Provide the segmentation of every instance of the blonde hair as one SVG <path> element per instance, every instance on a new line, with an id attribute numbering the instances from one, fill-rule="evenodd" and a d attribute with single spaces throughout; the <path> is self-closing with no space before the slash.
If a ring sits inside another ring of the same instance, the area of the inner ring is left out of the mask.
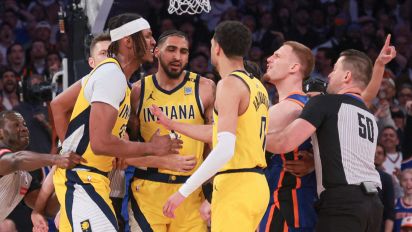
<path id="1" fill-rule="evenodd" d="M 402 180 L 406 174 L 408 174 L 412 175 L 412 169 L 409 168 L 404 170 L 401 172 L 401 182 Z"/>
<path id="2" fill-rule="evenodd" d="M 298 42 L 294 41 L 287 41 L 282 44 L 292 47 L 292 50 L 296 55 L 302 67 L 303 80 L 304 79 L 305 80 L 309 78 L 312 71 L 313 71 L 315 63 L 315 60 L 311 50 L 306 46 Z"/>

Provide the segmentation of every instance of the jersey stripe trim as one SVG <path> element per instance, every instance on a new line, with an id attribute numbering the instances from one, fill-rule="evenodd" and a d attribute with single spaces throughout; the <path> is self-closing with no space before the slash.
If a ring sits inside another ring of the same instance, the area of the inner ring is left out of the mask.
<path id="1" fill-rule="evenodd" d="M 73 119 L 72 120 L 69 124 L 66 135 L 65 137 L 68 138 L 75 131 L 84 124 L 84 128 L 85 126 L 84 132 L 80 141 L 79 144 L 76 149 L 76 153 L 80 155 L 83 155 L 86 150 L 90 140 L 89 137 L 89 123 L 91 107 L 90 104 L 86 109 Z"/>
<path id="2" fill-rule="evenodd" d="M 200 94 L 200 77 L 197 73 L 195 80 L 195 96 L 196 100 L 199 110 L 200 113 L 202 118 L 205 120 L 205 116 L 204 112 L 202 108 Z"/>
<path id="3" fill-rule="evenodd" d="M 145 84 L 146 78 L 148 78 L 150 77 L 146 77 L 144 78 L 142 78 L 141 83 L 140 92 L 140 96 L 139 103 L 136 115 L 140 118 L 140 114 L 142 107 L 144 99 Z"/>
<path id="4" fill-rule="evenodd" d="M 97 205 L 107 218 L 116 230 L 118 230 L 118 225 L 116 217 L 110 207 L 100 195 L 99 195 L 91 184 L 85 184 L 80 178 L 77 173 L 70 170 L 66 172 L 67 179 L 74 183 L 81 185 L 86 192 L 89 196 Z M 72 224 L 72 229 L 73 227 L 73 222 Z"/>
<path id="5" fill-rule="evenodd" d="M 152 80 L 154 84 L 155 88 L 164 93 L 170 95 L 177 91 L 184 86 L 189 79 L 189 76 L 190 72 L 188 71 L 187 70 L 184 78 L 182 82 L 177 86 L 174 89 L 170 90 L 166 90 L 161 87 L 160 86 L 157 81 L 156 76 L 154 73 L 152 76 Z"/>
<path id="6" fill-rule="evenodd" d="M 134 216 L 134 218 L 138 224 L 142 231 L 149 232 L 153 232 L 153 230 L 150 225 L 146 218 L 140 209 L 137 203 L 135 198 L 131 192 L 131 190 L 129 195 L 133 197 L 129 198 L 131 199 L 131 206 Z"/>

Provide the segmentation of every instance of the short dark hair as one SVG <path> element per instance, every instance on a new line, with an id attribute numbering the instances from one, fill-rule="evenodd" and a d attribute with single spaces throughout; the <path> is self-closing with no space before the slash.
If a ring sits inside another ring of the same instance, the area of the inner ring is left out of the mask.
<path id="1" fill-rule="evenodd" d="M 7 48 L 6 56 L 9 56 L 12 50 L 12 48 L 16 47 L 14 46 L 18 46 L 22 47 L 24 52 L 25 52 L 25 48 L 24 47 L 21 43 L 16 42 L 12 44 Z"/>
<path id="2" fill-rule="evenodd" d="M 250 49 L 252 43 L 251 32 L 246 26 L 241 23 L 237 21 L 223 21 L 216 27 L 215 32 L 213 37 L 215 40 L 223 50 L 225 54 L 228 58 L 237 57 L 243 57 L 247 54 Z"/>
<path id="3" fill-rule="evenodd" d="M 380 146 L 383 150 L 384 155 L 386 158 L 387 154 L 386 149 L 385 148 L 382 144 L 378 142 L 377 145 L 378 146 Z"/>
<path id="4" fill-rule="evenodd" d="M 0 77 L 0 79 L 2 79 L 4 74 L 8 72 L 12 72 L 15 76 L 17 79 L 18 75 L 12 68 L 8 67 L 7 67 L 3 69 L 2 69 Z"/>
<path id="5" fill-rule="evenodd" d="M 130 13 L 125 13 L 113 17 L 109 19 L 108 25 L 108 29 L 111 30 L 115 29 L 127 23 L 143 17 L 138 14 Z M 141 59 L 144 55 L 147 48 L 144 36 L 143 35 L 142 31 L 140 31 L 130 35 L 134 43 L 134 52 L 138 59 Z M 113 57 L 114 55 L 118 54 L 119 50 L 119 40 L 115 41 L 111 41 L 113 42 L 109 45 L 108 51 L 108 55 L 109 57 Z"/>
<path id="6" fill-rule="evenodd" d="M 168 37 L 172 36 L 176 36 L 184 38 L 187 41 L 189 41 L 188 37 L 186 33 L 182 31 L 174 29 L 170 29 L 172 30 L 167 30 L 162 33 L 159 37 L 157 42 L 158 46 L 164 43 Z"/>
<path id="7" fill-rule="evenodd" d="M 372 73 L 372 69 L 373 67 L 371 59 L 363 52 L 353 49 L 349 49 L 340 53 L 340 57 L 343 57 L 343 68 L 350 70 L 354 79 L 355 80 L 361 83 L 366 87 L 370 81 Z"/>
<path id="8" fill-rule="evenodd" d="M 399 139 L 396 128 L 394 126 L 389 125 L 385 126 L 379 131 L 379 133 L 378 140 L 379 138 L 379 141 L 384 131 L 389 129 L 391 130 L 397 135 L 398 139 Z"/>
<path id="9" fill-rule="evenodd" d="M 13 114 L 17 114 L 17 112 L 12 110 L 5 110 L 0 112 L 0 129 L 3 129 L 5 124 L 6 118 L 7 120 L 9 116 Z"/>
<path id="10" fill-rule="evenodd" d="M 106 41 L 111 41 L 111 38 L 109 33 L 108 32 L 104 32 L 94 37 L 93 38 L 90 44 L 89 53 L 90 56 L 92 52 L 92 51 L 97 43 L 99 42 Z"/>

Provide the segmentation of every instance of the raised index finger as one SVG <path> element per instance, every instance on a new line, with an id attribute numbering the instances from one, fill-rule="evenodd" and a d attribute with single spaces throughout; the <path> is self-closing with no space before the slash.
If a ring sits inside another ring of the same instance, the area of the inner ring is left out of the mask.
<path id="1" fill-rule="evenodd" d="M 386 38 L 385 44 L 384 45 L 384 49 L 388 48 L 390 44 L 391 34 L 388 34 Z"/>

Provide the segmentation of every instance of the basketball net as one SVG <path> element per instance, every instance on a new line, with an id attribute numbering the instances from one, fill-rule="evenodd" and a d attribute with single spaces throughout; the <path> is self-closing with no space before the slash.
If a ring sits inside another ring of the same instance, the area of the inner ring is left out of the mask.
<path id="1" fill-rule="evenodd" d="M 204 12 L 208 13 L 211 9 L 210 3 L 209 0 L 170 0 L 169 8 L 168 9 L 168 13 L 171 14 L 175 13 L 179 15 L 186 14 L 191 14 L 189 15 L 198 14 Z"/>

